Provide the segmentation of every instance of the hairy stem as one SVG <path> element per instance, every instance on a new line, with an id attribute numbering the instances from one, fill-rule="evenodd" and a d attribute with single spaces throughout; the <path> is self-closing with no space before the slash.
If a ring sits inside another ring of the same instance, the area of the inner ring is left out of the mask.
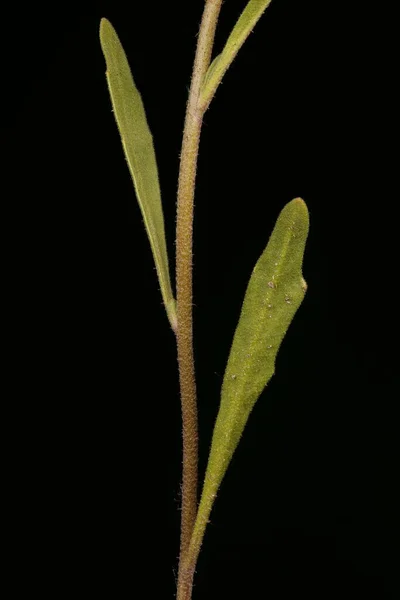
<path id="1" fill-rule="evenodd" d="M 185 564 L 187 552 L 189 546 L 197 510 L 198 444 L 198 422 L 193 347 L 192 282 L 193 216 L 193 206 L 197 161 L 201 128 L 204 111 L 200 104 L 200 94 L 202 82 L 210 63 L 214 37 L 222 0 L 206 0 L 200 28 L 186 113 L 182 145 L 177 202 L 176 255 L 177 307 L 177 341 L 183 432 L 183 465 L 182 488 L 181 534 L 177 600 L 190 600 L 194 567 Z"/>

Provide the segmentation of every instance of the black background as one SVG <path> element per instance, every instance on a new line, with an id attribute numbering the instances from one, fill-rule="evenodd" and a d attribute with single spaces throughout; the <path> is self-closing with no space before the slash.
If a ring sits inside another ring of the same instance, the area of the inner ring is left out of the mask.
<path id="1" fill-rule="evenodd" d="M 194 258 L 195 346 L 200 416 L 200 469 L 204 471 L 227 356 L 249 275 L 267 240 L 280 209 L 293 197 L 302 196 L 309 207 L 311 227 L 303 269 L 309 290 L 278 356 L 276 373 L 255 408 L 218 497 L 198 565 L 193 600 L 220 598 L 398 598 L 398 474 L 399 470 L 397 342 L 398 278 L 398 63 L 398 32 L 389 3 L 327 3 L 314 0 L 274 0 L 224 79 L 204 120 L 196 189 Z M 164 314 L 151 254 L 111 111 L 98 36 L 99 19 L 104 15 L 113 23 L 125 47 L 155 141 L 170 256 L 174 253 L 175 205 L 181 134 L 202 0 L 157 3 L 107 2 L 20 7 L 3 11 L 2 66 L 3 222 L 10 311 L 3 317 L 12 330 L 5 367 L 13 382 L 5 396 L 12 410 L 3 423 L 10 439 L 4 456 L 12 474 L 8 492 L 13 510 L 5 516 L 13 531 L 9 551 L 16 593 L 25 584 L 45 597 L 173 597 L 178 550 L 181 461 L 180 411 L 174 338 Z M 219 52 L 245 1 L 225 0 L 214 48 Z"/>

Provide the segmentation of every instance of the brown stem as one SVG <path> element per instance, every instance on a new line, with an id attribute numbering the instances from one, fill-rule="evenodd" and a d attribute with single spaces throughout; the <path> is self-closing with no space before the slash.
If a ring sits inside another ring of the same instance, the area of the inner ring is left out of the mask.
<path id="1" fill-rule="evenodd" d="M 197 511 L 198 443 L 197 404 L 193 349 L 192 284 L 193 212 L 193 206 L 197 161 L 201 128 L 204 111 L 199 102 L 202 82 L 210 63 L 215 31 L 222 0 L 206 0 L 200 28 L 186 113 L 182 145 L 177 204 L 176 255 L 177 313 L 178 326 L 177 333 L 177 342 L 183 430 L 183 466 L 182 489 L 181 534 L 177 600 L 190 600 L 191 594 L 193 573 L 187 571 L 184 566 Z"/>

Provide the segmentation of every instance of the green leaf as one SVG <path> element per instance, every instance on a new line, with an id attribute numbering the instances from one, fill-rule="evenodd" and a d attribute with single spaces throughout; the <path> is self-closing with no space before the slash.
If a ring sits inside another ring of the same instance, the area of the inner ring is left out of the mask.
<path id="1" fill-rule="evenodd" d="M 215 426 L 201 500 L 190 548 L 191 555 L 197 556 L 215 497 L 241 436 L 253 406 L 274 373 L 277 352 L 292 320 L 304 297 L 307 286 L 302 276 L 302 263 L 309 225 L 308 210 L 303 200 L 299 198 L 287 204 L 280 214 L 268 244 L 253 270 L 245 296 L 239 321 L 234 337 L 223 381 L 220 407 Z"/>
<path id="2" fill-rule="evenodd" d="M 272 0 L 250 0 L 235 25 L 229 37 L 221 54 L 214 58 L 206 74 L 202 87 L 200 99 L 200 104 L 206 109 L 213 97 L 217 88 L 221 81 L 225 73 L 233 61 L 243 44 Z"/>
<path id="3" fill-rule="evenodd" d="M 133 181 L 137 197 L 151 246 L 163 299 L 171 326 L 175 332 L 177 324 L 175 302 L 173 295 L 169 271 L 165 232 L 160 190 L 156 160 L 152 136 L 147 121 L 141 97 L 135 85 L 125 53 L 116 32 L 110 22 L 103 18 L 100 25 L 100 40 L 107 67 L 106 75 L 113 108 L 123 147 Z"/>

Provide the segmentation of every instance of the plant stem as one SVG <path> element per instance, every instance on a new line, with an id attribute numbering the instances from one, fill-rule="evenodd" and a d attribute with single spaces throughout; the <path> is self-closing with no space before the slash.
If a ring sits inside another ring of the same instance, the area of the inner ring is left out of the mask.
<path id="1" fill-rule="evenodd" d="M 197 512 L 198 446 L 198 422 L 193 347 L 192 282 L 193 216 L 193 203 L 199 143 L 204 110 L 199 101 L 202 82 L 210 64 L 213 42 L 222 0 L 206 0 L 200 28 L 186 113 L 182 145 L 177 202 L 176 257 L 177 309 L 178 328 L 177 333 L 177 342 L 180 388 L 182 410 L 183 444 L 182 504 L 181 515 L 181 533 L 177 600 L 190 600 L 194 567 L 189 569 L 184 565 Z"/>

